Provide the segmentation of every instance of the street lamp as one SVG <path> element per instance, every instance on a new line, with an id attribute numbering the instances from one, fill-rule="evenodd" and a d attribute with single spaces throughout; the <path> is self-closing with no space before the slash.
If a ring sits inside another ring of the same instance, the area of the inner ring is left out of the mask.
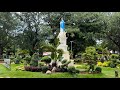
<path id="1" fill-rule="evenodd" d="M 69 41 L 71 42 L 71 56 L 72 54 L 72 45 L 73 41 Z"/>

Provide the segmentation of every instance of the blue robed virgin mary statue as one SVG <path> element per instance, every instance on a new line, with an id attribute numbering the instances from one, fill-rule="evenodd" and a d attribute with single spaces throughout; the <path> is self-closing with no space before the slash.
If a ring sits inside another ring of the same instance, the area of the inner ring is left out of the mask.
<path id="1" fill-rule="evenodd" d="M 63 17 L 60 22 L 60 32 L 64 32 L 65 30 L 65 23 L 63 19 Z"/>

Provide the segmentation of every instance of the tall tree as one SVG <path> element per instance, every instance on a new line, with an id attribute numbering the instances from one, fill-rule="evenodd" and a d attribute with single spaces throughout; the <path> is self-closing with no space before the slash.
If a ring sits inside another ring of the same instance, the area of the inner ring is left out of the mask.
<path id="1" fill-rule="evenodd" d="M 117 47 L 118 50 L 116 50 L 120 52 L 120 13 L 118 12 L 116 12 L 114 13 L 113 14 L 109 16 L 108 25 L 107 31 L 106 34 L 107 38 L 109 41 L 110 43 L 111 41 L 111 45 L 113 42 L 113 45 Z"/>
<path id="2" fill-rule="evenodd" d="M 91 46 L 96 45 L 96 41 L 97 39 L 101 39 L 101 37 L 103 33 L 101 33 L 105 30 L 103 29 L 106 29 L 106 23 L 104 17 L 105 19 L 105 15 L 104 13 L 94 12 L 74 12 L 72 16 L 71 23 L 72 21 L 72 24 L 70 28 L 68 30 L 68 43 L 69 47 L 71 45 L 70 40 L 74 41 L 73 42 L 73 51 L 74 57 L 78 52 L 83 51 L 84 51 L 87 46 Z"/>
<path id="3" fill-rule="evenodd" d="M 0 58 L 2 58 L 3 51 L 5 47 L 8 48 L 9 48 L 11 44 L 12 32 L 12 31 L 16 29 L 17 23 L 15 18 L 11 12 L 0 12 L 0 19 L 1 17 L 0 22 Z"/>
<path id="4" fill-rule="evenodd" d="M 19 14 L 16 13 L 16 15 L 19 19 L 21 24 L 20 25 L 20 32 L 22 32 L 17 35 L 19 43 L 17 44 L 21 47 L 20 48 L 29 50 L 31 56 L 32 54 L 33 56 L 33 53 L 37 50 L 35 49 L 39 49 L 40 45 L 40 41 L 41 42 L 46 39 L 47 39 L 47 36 L 49 32 L 49 26 L 46 26 L 45 22 L 44 22 L 43 18 L 45 18 L 45 13 L 43 12 L 22 12 Z"/>

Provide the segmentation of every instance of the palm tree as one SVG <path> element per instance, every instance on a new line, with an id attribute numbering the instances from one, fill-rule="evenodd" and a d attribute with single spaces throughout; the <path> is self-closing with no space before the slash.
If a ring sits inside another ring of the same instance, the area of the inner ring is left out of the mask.
<path id="1" fill-rule="evenodd" d="M 53 44 L 44 45 L 42 48 L 44 51 L 48 51 L 51 52 L 51 56 L 52 60 L 56 61 L 61 59 L 61 58 L 63 54 L 63 50 L 61 49 L 57 49 L 57 48 L 59 44 L 59 39 L 57 38 L 56 37 Z"/>

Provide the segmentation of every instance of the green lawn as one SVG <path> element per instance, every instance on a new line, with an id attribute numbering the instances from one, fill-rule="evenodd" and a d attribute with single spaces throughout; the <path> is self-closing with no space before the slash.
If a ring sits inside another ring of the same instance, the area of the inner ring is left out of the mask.
<path id="1" fill-rule="evenodd" d="M 104 67 L 102 67 L 102 73 L 100 74 L 78 74 L 75 76 L 72 75 L 68 73 L 53 73 L 50 75 L 44 74 L 40 72 L 36 72 L 22 71 L 16 71 L 15 68 L 17 66 L 19 66 L 19 63 L 18 65 L 16 64 L 12 64 L 11 66 L 11 70 L 10 70 L 6 68 L 1 64 L 0 65 L 0 78 L 114 78 L 114 70 L 116 70 L 116 68 Z M 119 71 L 120 71 L 120 69 L 118 69 Z M 120 72 L 118 73 L 120 74 Z"/>

